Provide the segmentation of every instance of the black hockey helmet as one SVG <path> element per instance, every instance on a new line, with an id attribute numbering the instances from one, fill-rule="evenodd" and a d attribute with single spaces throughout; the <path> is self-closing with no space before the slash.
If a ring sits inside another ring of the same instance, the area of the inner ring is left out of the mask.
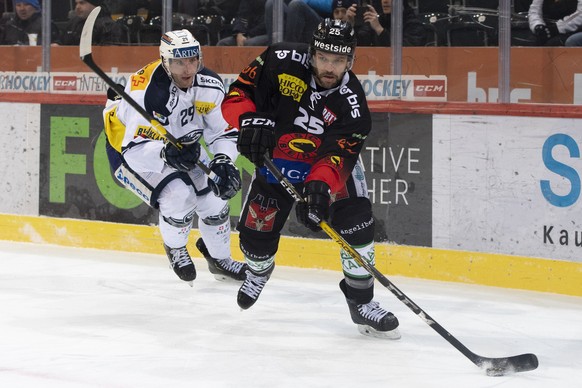
<path id="1" fill-rule="evenodd" d="M 310 53 L 313 57 L 315 50 L 317 50 L 329 53 L 347 55 L 351 61 L 353 58 L 356 46 L 356 39 L 354 31 L 350 23 L 343 20 L 326 18 L 318 25 L 314 32 L 310 46 Z"/>

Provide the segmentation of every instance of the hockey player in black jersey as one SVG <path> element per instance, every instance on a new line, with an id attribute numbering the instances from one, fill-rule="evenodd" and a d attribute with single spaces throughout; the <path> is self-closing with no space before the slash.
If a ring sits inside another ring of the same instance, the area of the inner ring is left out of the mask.
<path id="1" fill-rule="evenodd" d="M 255 303 L 273 271 L 281 231 L 294 204 L 293 199 L 263 165 L 263 157 L 267 151 L 273 162 L 304 196 L 306 203 L 297 203 L 296 212 L 299 221 L 314 231 L 321 229 L 310 217 L 327 220 L 370 263 L 374 264 L 374 222 L 364 174 L 358 160 L 364 142 L 371 128 L 371 118 L 364 92 L 359 81 L 351 71 L 356 43 L 351 24 L 338 20 L 325 19 L 315 30 L 311 44 L 280 43 L 270 46 L 246 68 L 231 85 L 222 106 L 223 115 L 229 124 L 241 129 L 237 144 L 240 152 L 257 166 L 237 228 L 240 232 L 240 246 L 249 267 L 246 278 L 238 293 L 237 302 L 242 309 L 247 309 Z M 363 334 L 384 338 L 399 339 L 397 318 L 373 300 L 374 278 L 342 249 L 341 258 L 344 276 L 339 286 L 346 298 L 352 320 Z"/>

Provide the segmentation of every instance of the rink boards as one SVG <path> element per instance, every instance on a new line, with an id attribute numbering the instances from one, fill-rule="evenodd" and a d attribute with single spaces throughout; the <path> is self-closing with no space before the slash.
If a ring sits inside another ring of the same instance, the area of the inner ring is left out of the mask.
<path id="1" fill-rule="evenodd" d="M 382 273 L 578 295 L 582 295 L 582 264 L 581 260 L 582 230 L 579 226 L 581 161 L 579 153 L 581 118 L 554 117 L 555 108 L 548 109 L 546 118 L 539 112 L 519 113 L 487 112 L 483 115 L 433 110 L 442 114 L 408 113 L 386 113 L 385 109 L 373 106 L 373 130 L 361 157 L 376 218 L 377 262 Z M 3 117 L 2 130 L 3 193 L 0 208 L 3 239 L 118 250 L 163 253 L 156 227 L 157 214 L 116 183 L 111 176 L 104 153 L 101 126 L 101 106 L 93 100 L 79 105 L 62 96 L 60 103 L 45 95 L 41 103 L 0 103 L 0 113 Z M 340 270 L 337 245 L 329 241 L 307 238 L 306 230 L 292 217 L 288 222 L 277 261 L 281 265 Z M 237 162 L 246 188 L 252 169 L 249 162 L 240 157 Z M 233 225 L 237 220 L 241 203 L 241 194 L 230 201 Z M 236 235 L 233 241 L 234 256 L 239 258 Z"/>

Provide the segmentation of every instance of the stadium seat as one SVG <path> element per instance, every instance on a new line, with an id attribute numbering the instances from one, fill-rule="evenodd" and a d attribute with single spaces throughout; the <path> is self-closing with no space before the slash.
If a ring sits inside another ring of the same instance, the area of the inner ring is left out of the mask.
<path id="1" fill-rule="evenodd" d="M 136 15 L 126 15 L 116 20 L 116 22 L 120 24 L 127 35 L 127 40 L 128 44 L 140 44 L 140 36 L 139 32 L 142 27 L 143 21 L 143 17 Z"/>
<path id="2" fill-rule="evenodd" d="M 447 44 L 449 47 L 468 46 L 489 46 L 488 32 L 488 28 L 482 24 L 467 18 L 463 18 L 463 19 L 451 21 L 446 29 Z"/>

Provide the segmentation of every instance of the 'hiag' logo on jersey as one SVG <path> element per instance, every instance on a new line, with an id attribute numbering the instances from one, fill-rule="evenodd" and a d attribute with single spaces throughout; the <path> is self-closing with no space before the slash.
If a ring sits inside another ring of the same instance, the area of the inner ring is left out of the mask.
<path id="1" fill-rule="evenodd" d="M 167 107 L 168 111 L 172 112 L 175 106 L 177 106 L 178 100 L 178 90 L 177 86 L 173 83 L 171 84 L 170 93 L 170 97 L 167 104 L 166 105 L 166 109 Z"/>
<path id="2" fill-rule="evenodd" d="M 294 76 L 287 74 L 281 74 L 278 76 L 279 82 L 279 89 L 282 95 L 292 97 L 295 101 L 299 102 L 303 94 L 307 89 L 307 84 L 300 79 Z"/>

